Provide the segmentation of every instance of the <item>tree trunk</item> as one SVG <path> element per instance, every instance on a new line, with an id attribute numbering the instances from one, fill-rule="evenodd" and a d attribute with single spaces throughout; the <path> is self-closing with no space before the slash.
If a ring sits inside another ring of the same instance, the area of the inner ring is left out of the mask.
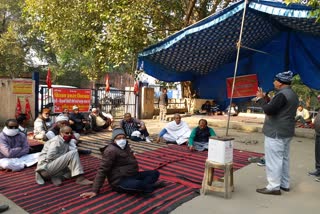
<path id="1" fill-rule="evenodd" d="M 191 16 L 194 8 L 195 6 L 196 0 L 190 0 L 187 8 L 186 15 L 184 22 L 184 26 L 187 27 L 189 25 Z"/>

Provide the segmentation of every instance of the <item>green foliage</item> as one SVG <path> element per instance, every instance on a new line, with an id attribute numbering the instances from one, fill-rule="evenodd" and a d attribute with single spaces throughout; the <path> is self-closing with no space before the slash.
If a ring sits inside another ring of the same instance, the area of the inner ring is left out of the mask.
<path id="1" fill-rule="evenodd" d="M 201 19 L 214 12 L 219 4 L 225 3 L 225 6 L 234 0 L 221 0 L 216 2 L 207 0 L 196 1 L 176 0 L 178 1 L 166 0 L 119 0 L 115 1 L 97 0 L 25 0 L 26 4 L 25 11 L 25 16 L 32 24 L 36 32 L 41 32 L 41 35 L 44 39 L 47 49 L 53 51 L 57 56 L 57 62 L 62 70 L 71 69 L 79 69 L 80 72 L 92 80 L 99 79 L 107 72 L 118 71 L 132 72 L 136 70 L 136 62 L 137 54 L 144 48 L 159 41 L 160 40 L 190 24 Z M 187 19 L 186 13 L 189 14 Z"/>
<path id="2" fill-rule="evenodd" d="M 183 19 L 183 11 L 181 7 L 180 1 L 158 0 L 147 0 L 143 1 L 135 0 L 122 0 L 116 1 L 94 0 L 86 0 L 82 1 L 74 0 L 26 0 L 25 14 L 33 24 L 33 26 L 42 32 L 46 42 L 57 54 L 67 67 L 74 66 L 74 62 L 81 71 L 91 79 L 96 79 L 102 76 L 104 73 L 119 67 L 126 67 L 128 71 L 134 71 L 137 53 L 149 44 L 153 43 L 166 36 L 172 28 L 176 30 L 182 28 L 181 19 Z"/>
<path id="3" fill-rule="evenodd" d="M 309 108 L 313 107 L 317 107 L 319 106 L 319 102 L 317 100 L 317 95 L 320 93 L 316 90 L 310 89 L 310 88 L 303 84 L 303 83 L 299 75 L 297 75 L 293 78 L 292 85 L 292 89 L 296 92 L 299 97 L 299 100 L 303 103 L 305 103 L 306 107 Z"/>
<path id="4" fill-rule="evenodd" d="M 315 9 L 311 12 L 310 16 L 311 15 L 312 17 L 316 17 L 316 21 L 319 22 L 320 22 L 320 1 L 318 0 L 308 0 L 307 3 L 307 5 L 312 7 L 313 8 Z M 303 4 L 307 1 L 303 0 L 285 0 L 285 3 L 289 4 L 292 3 L 299 3 Z"/>
<path id="5" fill-rule="evenodd" d="M 21 38 L 21 33 L 23 29 L 23 25 L 20 15 L 21 11 L 19 6 L 21 2 L 19 1 L 10 1 L 0 0 L 0 75 L 5 76 L 10 76 L 11 78 L 18 77 L 24 72 L 26 71 L 25 60 L 24 42 L 22 36 Z"/>

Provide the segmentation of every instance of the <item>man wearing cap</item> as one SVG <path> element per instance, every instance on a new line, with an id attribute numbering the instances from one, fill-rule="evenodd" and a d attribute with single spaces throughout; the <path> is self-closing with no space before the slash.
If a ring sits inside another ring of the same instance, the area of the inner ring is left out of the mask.
<path id="1" fill-rule="evenodd" d="M 60 114 L 60 115 L 56 117 L 55 123 L 49 130 L 46 134 L 46 136 L 49 140 L 53 138 L 58 135 L 59 135 L 60 129 L 64 127 L 69 125 L 69 118 L 66 116 L 62 114 Z M 78 153 L 79 151 L 79 154 L 90 154 L 92 150 L 88 150 L 80 149 L 77 148 L 77 144 L 80 143 L 80 134 L 78 133 L 72 132 L 72 138 L 69 143 L 70 150 L 75 149 L 78 149 Z"/>
<path id="2" fill-rule="evenodd" d="M 256 191 L 262 194 L 281 195 L 280 189 L 287 192 L 290 191 L 289 162 L 289 155 L 290 143 L 294 134 L 295 124 L 295 116 L 299 101 L 297 96 L 290 86 L 294 74 L 290 71 L 283 72 L 276 75 L 273 83 L 277 94 L 267 103 L 265 98 L 265 94 L 260 87 L 257 93 L 257 103 L 260 104 L 266 115 L 263 127 L 263 132 L 265 136 L 265 150 L 266 172 L 268 184 L 265 188 L 257 189 Z"/>
<path id="3" fill-rule="evenodd" d="M 315 118 L 314 122 L 315 136 L 316 134 L 315 141 L 315 171 L 312 171 L 308 173 L 308 174 L 312 176 L 316 176 L 318 178 L 314 179 L 319 182 L 320 182 L 320 110 L 319 110 Z M 317 96 L 319 103 L 320 101 L 320 95 Z"/>
<path id="4" fill-rule="evenodd" d="M 73 109 L 73 113 L 70 114 L 69 120 L 72 130 L 73 130 L 78 133 L 82 133 L 88 131 L 90 127 L 88 122 L 85 118 L 83 114 L 79 112 L 79 107 L 75 105 L 72 109 Z"/>
<path id="5" fill-rule="evenodd" d="M 38 140 L 47 140 L 45 133 L 47 132 L 52 125 L 52 123 L 50 117 L 49 118 L 51 110 L 47 108 L 43 108 L 41 113 L 38 117 L 34 122 L 34 138 Z"/>
<path id="6" fill-rule="evenodd" d="M 110 126 L 111 124 L 111 119 L 103 115 L 102 112 L 98 111 L 100 110 L 96 108 L 92 108 L 91 114 L 89 116 L 91 123 L 91 128 L 93 131 L 98 132 L 108 128 L 108 127 L 111 128 Z"/>
<path id="7" fill-rule="evenodd" d="M 26 135 L 24 133 L 20 132 L 18 122 L 14 119 L 9 119 L 5 122 L 5 126 L 0 135 L 0 169 L 3 169 L 15 171 L 19 171 L 26 167 L 32 166 L 37 163 L 37 159 L 40 153 L 28 154 L 29 150 L 29 147 Z"/>
<path id="8" fill-rule="evenodd" d="M 70 149 L 70 142 L 72 138 L 72 130 L 70 126 L 65 126 L 60 129 L 60 134 L 45 143 L 44 147 L 41 152 L 39 156 L 38 163 L 36 170 L 36 182 L 40 185 L 44 185 L 45 181 L 51 179 L 52 183 L 56 186 L 61 186 L 63 179 L 67 178 L 76 177 L 76 183 L 80 185 L 89 185 L 93 182 L 88 180 L 83 176 L 84 171 L 80 161 L 79 153 L 74 149 Z"/>
<path id="9" fill-rule="evenodd" d="M 101 163 L 94 181 L 91 192 L 86 192 L 79 195 L 84 198 L 91 198 L 99 194 L 99 192 L 104 183 L 106 176 L 109 183 L 114 191 L 128 193 L 149 193 L 153 192 L 156 188 L 160 188 L 166 185 L 162 182 L 157 182 L 160 174 L 157 170 L 143 171 L 139 171 L 138 163 L 126 139 L 126 135 L 123 129 L 119 128 L 115 128 L 112 133 L 112 142 L 107 146 L 103 152 L 102 157 Z"/>

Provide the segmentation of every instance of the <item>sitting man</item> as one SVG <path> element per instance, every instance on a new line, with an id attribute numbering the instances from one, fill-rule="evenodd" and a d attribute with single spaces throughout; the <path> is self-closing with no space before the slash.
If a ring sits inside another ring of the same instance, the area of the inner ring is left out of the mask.
<path id="1" fill-rule="evenodd" d="M 34 122 L 34 139 L 46 141 L 47 139 L 45 134 L 49 129 L 52 125 L 52 123 L 50 117 L 49 117 L 51 110 L 47 108 L 43 108 L 41 113 L 38 117 Z"/>
<path id="2" fill-rule="evenodd" d="M 0 204 L 0 213 L 3 212 L 7 211 L 9 208 L 10 207 L 6 204 Z"/>
<path id="3" fill-rule="evenodd" d="M 26 167 L 32 166 L 37 163 L 37 158 L 38 160 L 39 153 L 29 154 L 29 147 L 26 135 L 20 132 L 18 126 L 18 122 L 14 119 L 10 119 L 5 122 L 5 126 L 3 130 L 0 134 L 0 168 L 15 171 L 19 171 Z"/>
<path id="4" fill-rule="evenodd" d="M 174 121 L 169 122 L 164 129 L 161 130 L 158 138 L 156 142 L 159 143 L 162 136 L 167 143 L 175 143 L 179 145 L 183 144 L 187 142 L 191 133 L 190 129 L 188 125 L 188 124 L 183 121 L 181 121 L 181 117 L 180 114 L 176 113 L 174 116 Z"/>
<path id="5" fill-rule="evenodd" d="M 132 118 L 130 113 L 126 113 L 124 116 L 124 119 L 120 121 L 120 126 L 125 132 L 127 137 L 134 141 L 140 141 L 145 139 L 146 141 L 146 142 L 150 143 L 151 141 L 149 134 L 145 125 L 144 122 L 137 120 L 139 119 Z"/>
<path id="6" fill-rule="evenodd" d="M 111 119 L 103 115 L 102 111 L 101 113 L 97 108 L 92 108 L 92 110 L 89 116 L 89 118 L 91 122 L 91 129 L 96 132 L 102 131 L 108 128 L 108 127 L 112 128 L 110 127 L 111 123 Z"/>
<path id="7" fill-rule="evenodd" d="M 70 114 L 69 113 L 69 109 L 68 108 L 64 108 L 63 111 L 58 115 L 61 116 L 59 115 L 63 116 L 67 116 L 69 119 Z"/>
<path id="8" fill-rule="evenodd" d="M 211 108 L 211 112 L 215 115 L 222 115 L 222 110 L 221 112 L 219 105 L 214 101 L 216 100 L 212 100 Z"/>
<path id="9" fill-rule="evenodd" d="M 46 134 L 46 135 L 49 140 L 53 138 L 58 135 L 59 135 L 60 131 L 60 129 L 66 126 L 70 126 L 69 125 L 68 117 L 60 114 L 60 115 L 56 117 L 55 123 L 49 130 Z M 80 134 L 78 133 L 72 132 L 72 138 L 69 143 L 70 149 L 77 149 L 78 142 L 79 144 L 80 142 Z M 91 154 L 91 150 L 78 149 L 79 154 Z"/>
<path id="10" fill-rule="evenodd" d="M 211 112 L 211 107 L 212 107 L 209 100 L 207 100 L 201 107 L 201 112 L 199 113 L 204 114 L 211 115 L 212 111 Z"/>
<path id="11" fill-rule="evenodd" d="M 28 131 L 27 128 L 27 124 L 28 122 L 26 114 L 21 113 L 21 115 L 20 113 L 16 119 L 18 123 L 19 127 L 19 131 L 25 134 L 26 136 Z"/>
<path id="12" fill-rule="evenodd" d="M 207 126 L 207 120 L 203 119 L 200 119 L 198 125 L 199 123 L 199 126 L 193 129 L 190 136 L 189 141 L 189 148 L 191 151 L 195 150 L 199 151 L 203 151 L 208 148 L 209 137 L 212 136 L 216 136 L 216 134 L 213 129 Z"/>
<path id="13" fill-rule="evenodd" d="M 79 112 L 79 110 L 78 106 L 74 105 L 72 109 L 73 109 L 73 113 L 70 114 L 69 118 L 69 122 L 73 131 L 74 131 L 81 134 L 81 133 L 86 132 L 90 129 L 90 125 L 88 121 L 89 120 L 86 120 L 83 114 Z"/>
<path id="14" fill-rule="evenodd" d="M 234 103 L 232 101 L 231 105 L 231 109 L 230 106 L 227 107 L 225 111 L 226 115 L 229 115 L 229 110 L 230 112 L 230 116 L 237 116 L 239 113 L 238 106 Z"/>
<path id="15" fill-rule="evenodd" d="M 105 181 L 106 177 L 107 177 L 109 183 L 114 191 L 128 193 L 149 193 L 153 192 L 156 188 L 160 188 L 166 185 L 162 182 L 157 182 L 160 174 L 157 170 L 143 171 L 139 171 L 138 163 L 126 139 L 126 135 L 123 129 L 119 128 L 115 128 L 112 133 L 112 142 L 107 146 L 103 152 L 102 157 L 101 163 L 94 181 L 91 192 L 86 192 L 79 195 L 84 198 L 90 198 L 94 197 L 99 194 L 99 192 Z"/>
<path id="16" fill-rule="evenodd" d="M 72 130 L 70 126 L 65 126 L 60 129 L 60 134 L 45 143 L 44 147 L 41 152 L 39 156 L 38 164 L 36 170 L 36 181 L 39 185 L 43 185 L 45 182 L 45 180 L 51 179 L 52 183 L 56 186 L 62 185 L 62 179 L 67 178 L 76 177 L 76 183 L 80 185 L 89 185 L 94 182 L 88 180 L 83 176 L 84 172 L 80 160 L 79 154 L 76 149 L 70 147 L 70 142 L 72 138 Z"/>
<path id="17" fill-rule="evenodd" d="M 297 109 L 296 114 L 295 120 L 296 122 L 300 122 L 302 124 L 306 127 L 308 127 L 308 124 L 307 123 L 311 121 L 310 119 L 310 115 L 308 110 L 304 108 L 302 104 L 300 104 Z"/>

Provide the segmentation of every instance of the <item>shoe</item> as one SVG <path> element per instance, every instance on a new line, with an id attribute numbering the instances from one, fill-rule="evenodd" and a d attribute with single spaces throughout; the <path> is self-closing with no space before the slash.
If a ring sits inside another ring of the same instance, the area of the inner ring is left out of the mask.
<path id="1" fill-rule="evenodd" d="M 87 155 L 91 154 L 91 150 L 86 150 L 78 149 L 78 153 L 81 154 Z"/>
<path id="2" fill-rule="evenodd" d="M 281 191 L 279 190 L 269 190 L 266 188 L 262 188 L 260 189 L 256 189 L 256 192 L 263 194 L 276 195 L 281 195 Z"/>
<path id="3" fill-rule="evenodd" d="M 315 181 L 320 182 L 320 177 L 319 177 L 315 179 Z"/>
<path id="4" fill-rule="evenodd" d="M 308 173 L 310 176 L 314 176 L 319 177 L 320 175 L 320 170 L 318 169 L 312 172 L 308 172 Z"/>
<path id="5" fill-rule="evenodd" d="M 4 204 L 2 205 L 0 205 L 0 213 L 5 211 L 9 209 L 9 206 Z"/>
<path id="6" fill-rule="evenodd" d="M 146 142 L 151 143 L 153 140 L 149 137 L 147 137 L 145 138 Z"/>
<path id="7" fill-rule="evenodd" d="M 156 189 L 165 187 L 166 186 L 165 182 L 162 181 L 158 181 L 160 182 L 156 182 L 154 185 L 155 190 Z"/>
<path id="8" fill-rule="evenodd" d="M 252 163 L 256 163 L 260 161 L 261 159 L 262 158 L 258 157 L 253 156 L 248 158 L 248 162 Z"/>
<path id="9" fill-rule="evenodd" d="M 52 177 L 51 178 L 51 182 L 56 186 L 60 186 L 62 183 L 62 179 L 59 177 L 54 177 L 56 176 Z"/>
<path id="10" fill-rule="evenodd" d="M 290 190 L 290 188 L 280 187 L 280 189 L 286 192 L 289 192 Z"/>
<path id="11" fill-rule="evenodd" d="M 257 161 L 257 165 L 260 166 L 265 166 L 265 159 L 261 159 L 258 163 Z"/>

